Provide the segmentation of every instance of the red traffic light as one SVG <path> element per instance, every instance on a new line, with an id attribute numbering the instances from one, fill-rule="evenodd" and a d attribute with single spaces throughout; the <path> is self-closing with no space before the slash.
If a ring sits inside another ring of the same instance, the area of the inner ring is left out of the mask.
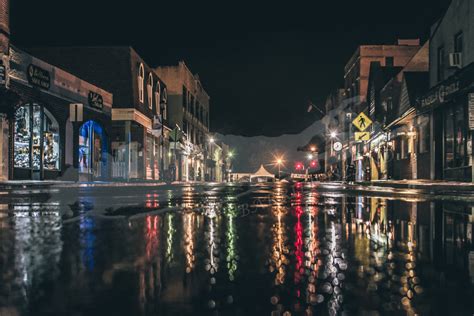
<path id="1" fill-rule="evenodd" d="M 312 160 L 310 163 L 311 168 L 315 168 L 317 165 L 317 161 L 316 160 Z"/>
<path id="2" fill-rule="evenodd" d="M 296 162 L 295 169 L 298 170 L 302 170 L 304 167 L 302 163 L 298 162 L 297 164 Z"/>

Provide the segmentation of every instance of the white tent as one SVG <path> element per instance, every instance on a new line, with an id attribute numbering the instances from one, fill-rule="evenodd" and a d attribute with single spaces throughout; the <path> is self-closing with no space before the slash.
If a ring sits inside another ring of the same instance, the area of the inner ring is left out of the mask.
<path id="1" fill-rule="evenodd" d="M 265 169 L 263 165 L 260 165 L 260 167 L 255 173 L 250 176 L 250 181 L 255 178 L 259 179 L 263 179 L 268 180 L 268 178 L 274 179 L 275 177 L 275 175 L 269 172 Z"/>

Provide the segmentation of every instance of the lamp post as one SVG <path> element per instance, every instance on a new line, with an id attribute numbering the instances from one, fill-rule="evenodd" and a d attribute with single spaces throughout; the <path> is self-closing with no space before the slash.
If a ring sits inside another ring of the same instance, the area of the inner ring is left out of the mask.
<path id="1" fill-rule="evenodd" d="M 277 158 L 276 163 L 278 167 L 278 178 L 280 181 L 281 175 L 281 166 L 283 162 L 282 158 Z"/>

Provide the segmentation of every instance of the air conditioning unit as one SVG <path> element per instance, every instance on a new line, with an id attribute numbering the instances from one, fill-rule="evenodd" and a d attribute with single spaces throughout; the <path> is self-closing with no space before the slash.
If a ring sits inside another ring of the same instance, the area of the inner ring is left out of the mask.
<path id="1" fill-rule="evenodd" d="M 462 68 L 462 53 L 450 53 L 449 56 L 449 66 L 452 67 L 458 68 Z"/>

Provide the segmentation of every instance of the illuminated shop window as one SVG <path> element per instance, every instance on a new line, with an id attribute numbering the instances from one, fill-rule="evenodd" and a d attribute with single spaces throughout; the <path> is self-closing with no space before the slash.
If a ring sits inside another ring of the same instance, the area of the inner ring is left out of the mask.
<path id="1" fill-rule="evenodd" d="M 78 150 L 79 168 L 79 172 L 82 173 L 92 174 L 96 177 L 102 176 L 103 167 L 106 157 L 107 150 L 106 146 L 105 137 L 102 127 L 97 123 L 93 121 L 87 121 L 80 127 L 79 134 L 79 146 Z"/>
<path id="2" fill-rule="evenodd" d="M 59 128 L 57 122 L 50 112 L 37 104 L 21 106 L 16 112 L 15 116 L 14 155 L 14 167 L 21 168 L 40 170 L 42 165 L 45 170 L 59 170 L 60 165 L 59 136 Z"/>

